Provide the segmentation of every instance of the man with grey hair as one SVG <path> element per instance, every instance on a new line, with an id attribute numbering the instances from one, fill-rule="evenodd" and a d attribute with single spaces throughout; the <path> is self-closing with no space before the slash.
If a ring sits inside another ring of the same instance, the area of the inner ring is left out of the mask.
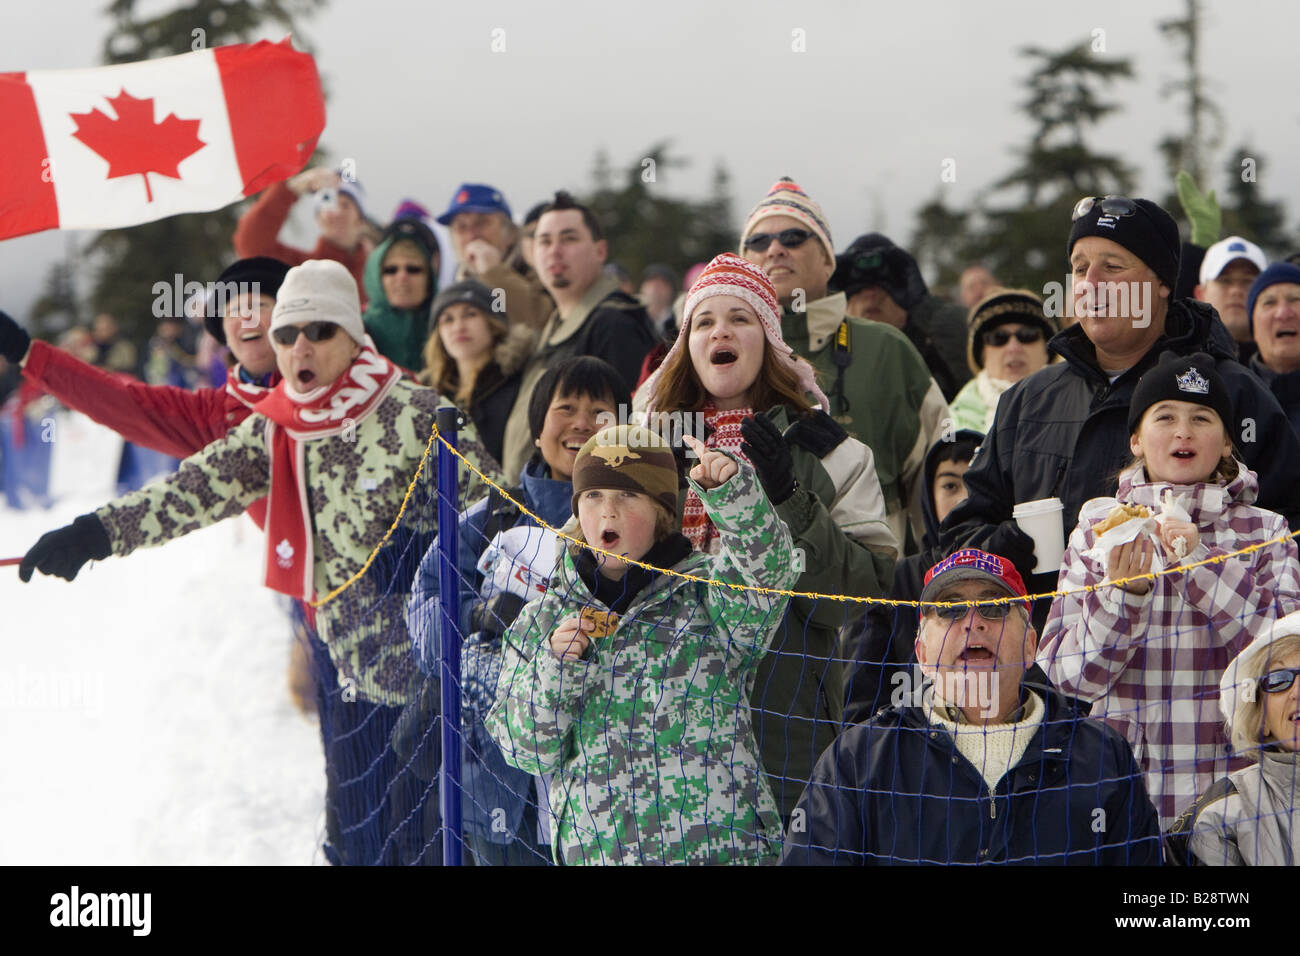
<path id="1" fill-rule="evenodd" d="M 894 703 L 869 721 L 846 730 L 822 756 L 792 817 L 784 848 L 783 865 L 970 864 L 1062 864 L 1143 865 L 1161 862 L 1159 820 L 1146 794 L 1142 774 L 1125 739 L 1112 728 L 1085 716 L 1087 706 L 1025 679 L 1036 650 L 1037 636 L 1029 621 L 1023 582 L 1010 561 L 975 549 L 956 552 L 927 571 L 921 598 L 921 620 L 915 650 L 924 680 L 918 688 L 897 688 Z"/>

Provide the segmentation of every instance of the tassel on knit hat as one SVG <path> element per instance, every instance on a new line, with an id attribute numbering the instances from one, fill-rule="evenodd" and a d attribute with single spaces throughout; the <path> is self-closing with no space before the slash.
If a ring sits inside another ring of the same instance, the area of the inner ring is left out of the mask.
<path id="1" fill-rule="evenodd" d="M 746 220 L 741 233 L 739 251 L 743 254 L 745 241 L 763 219 L 778 216 L 786 216 L 802 222 L 822 244 L 829 261 L 834 264 L 836 257 L 829 229 L 820 205 L 810 199 L 803 189 L 789 177 L 783 177 L 770 188 L 768 195 L 753 208 Z"/>
<path id="2" fill-rule="evenodd" d="M 710 262 L 689 290 L 683 309 L 683 318 L 677 337 L 662 363 L 643 386 L 650 397 L 647 412 L 655 410 L 655 390 L 664 367 L 670 367 L 679 352 L 688 348 L 687 342 L 692 314 L 703 301 L 718 294 L 736 296 L 754 309 L 764 330 L 765 336 L 778 361 L 792 370 L 804 392 L 812 394 L 823 409 L 829 408 L 829 402 L 815 381 L 815 371 L 810 363 L 794 355 L 793 350 L 783 340 L 777 296 L 771 282 L 763 271 L 733 253 L 721 253 Z"/>

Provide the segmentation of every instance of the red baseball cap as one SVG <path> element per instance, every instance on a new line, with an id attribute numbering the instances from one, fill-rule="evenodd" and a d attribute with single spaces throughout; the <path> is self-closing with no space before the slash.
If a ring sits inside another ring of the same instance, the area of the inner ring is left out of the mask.
<path id="1" fill-rule="evenodd" d="M 953 584 L 968 580 L 988 581 L 1006 591 L 1009 596 L 1024 597 L 1028 594 L 1022 579 L 1012 562 L 1000 556 L 977 549 L 966 549 L 955 552 L 929 569 L 925 574 L 921 602 L 931 602 L 937 600 L 937 595 Z"/>

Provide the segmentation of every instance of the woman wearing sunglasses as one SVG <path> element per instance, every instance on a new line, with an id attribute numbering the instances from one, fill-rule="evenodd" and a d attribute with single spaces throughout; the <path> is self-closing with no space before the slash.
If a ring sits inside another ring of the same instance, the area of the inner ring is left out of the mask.
<path id="1" fill-rule="evenodd" d="M 1128 409 L 1129 448 L 1135 460 L 1120 473 L 1116 495 L 1085 502 L 1062 562 L 1056 597 L 1043 633 L 1038 662 L 1061 691 L 1094 703 L 1091 713 L 1124 732 L 1147 778 L 1147 789 L 1165 828 L 1214 781 L 1241 765 L 1230 750 L 1214 705 L 1214 693 L 1225 668 L 1262 628 L 1300 606 L 1300 570 L 1296 547 L 1283 516 L 1256 506 L 1257 476 L 1238 459 L 1227 423 L 1235 420 L 1233 399 L 1210 354 L 1181 356 L 1168 352 L 1139 380 Z M 1118 535 L 1098 543 L 1113 522 L 1127 525 L 1137 536 Z M 1134 528 L 1127 515 L 1142 519 L 1144 511 L 1154 522 Z M 1121 516 L 1118 505 L 1145 509 Z"/>
<path id="2" fill-rule="evenodd" d="M 1300 656 L 1300 612 L 1282 618 L 1253 641 L 1227 668 L 1220 684 L 1220 707 L 1235 752 L 1252 763 L 1217 781 L 1178 819 L 1168 840 L 1176 862 L 1209 865 L 1294 865 L 1300 856 L 1300 828 L 1292 821 L 1300 780 Z"/>
<path id="3" fill-rule="evenodd" d="M 365 290 L 369 302 L 364 315 L 365 328 L 381 354 L 410 372 L 417 373 L 423 368 L 423 349 L 428 331 L 430 305 L 435 295 L 440 264 L 440 252 L 436 237 L 427 226 L 413 218 L 401 218 L 392 224 L 367 260 L 364 274 Z"/>
<path id="4" fill-rule="evenodd" d="M 1054 320 L 1045 314 L 1042 299 L 1030 291 L 998 289 L 972 307 L 968 320 L 969 333 L 967 355 L 968 364 L 975 376 L 958 393 L 950 405 L 957 426 L 985 433 L 991 427 L 1000 395 L 1017 382 L 1048 364 L 1047 342 L 1058 330 Z"/>

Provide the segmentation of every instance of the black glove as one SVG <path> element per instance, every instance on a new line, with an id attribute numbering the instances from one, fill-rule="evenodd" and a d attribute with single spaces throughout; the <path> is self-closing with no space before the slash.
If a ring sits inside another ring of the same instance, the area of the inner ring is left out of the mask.
<path id="1" fill-rule="evenodd" d="M 30 335 L 23 329 L 6 313 L 0 310 L 0 356 L 16 364 L 22 360 L 30 347 L 31 339 Z"/>
<path id="2" fill-rule="evenodd" d="M 24 582 L 29 582 L 35 569 L 45 574 L 59 576 L 71 582 L 87 561 L 105 559 L 112 554 L 111 544 L 104 526 L 93 513 L 78 517 L 71 525 L 47 533 L 26 553 L 19 566 L 19 577 Z"/>
<path id="3" fill-rule="evenodd" d="M 742 451 L 754 468 L 762 486 L 772 504 L 778 505 L 789 499 L 798 486 L 793 473 L 793 458 L 784 438 L 770 418 L 763 414 L 743 419 L 741 425 Z"/>
<path id="4" fill-rule="evenodd" d="M 1011 561 L 1025 580 L 1029 578 L 1036 563 L 1033 539 L 1018 526 L 1013 518 L 1001 523 L 990 537 L 984 550 Z"/>
<path id="5" fill-rule="evenodd" d="M 785 435 L 786 440 L 799 445 L 811 452 L 819 459 L 823 458 L 849 437 L 845 429 L 824 411 L 816 410 L 807 417 L 799 419 L 786 430 Z"/>

